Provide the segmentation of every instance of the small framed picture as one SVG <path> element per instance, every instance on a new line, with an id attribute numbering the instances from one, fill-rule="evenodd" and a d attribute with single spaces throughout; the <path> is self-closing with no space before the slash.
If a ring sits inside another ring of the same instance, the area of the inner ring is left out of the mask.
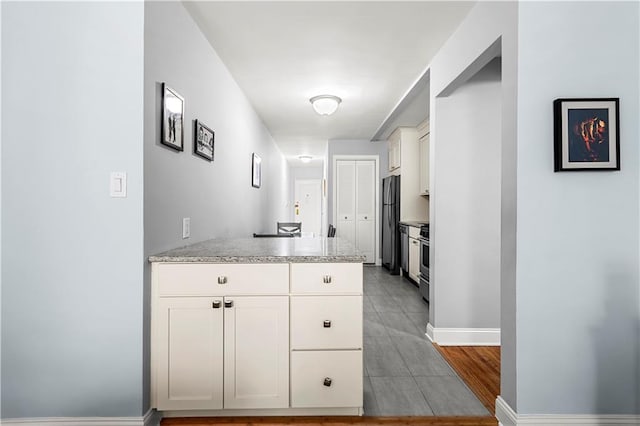
<path id="1" fill-rule="evenodd" d="M 596 98 L 592 99 L 555 99 L 554 104 L 554 171 L 615 170 L 620 170 L 619 104 L 619 98 Z"/>
<path id="2" fill-rule="evenodd" d="M 257 154 L 253 153 L 252 156 L 252 186 L 256 188 L 260 188 L 261 184 L 261 158 Z"/>
<path id="3" fill-rule="evenodd" d="M 184 98 L 171 88 L 164 82 L 162 88 L 163 92 L 162 111 L 162 122 L 161 143 L 178 151 L 183 151 L 184 147 Z"/>
<path id="4" fill-rule="evenodd" d="M 195 120 L 194 147 L 194 153 L 212 162 L 214 158 L 214 132 L 208 127 L 198 120 Z"/>

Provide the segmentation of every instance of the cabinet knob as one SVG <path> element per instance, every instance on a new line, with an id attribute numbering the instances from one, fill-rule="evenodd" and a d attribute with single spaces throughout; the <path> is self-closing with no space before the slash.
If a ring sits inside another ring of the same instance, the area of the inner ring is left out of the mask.
<path id="1" fill-rule="evenodd" d="M 212 302 L 212 308 L 217 309 L 221 307 L 221 302 L 220 300 L 216 300 Z"/>
<path id="2" fill-rule="evenodd" d="M 324 320 L 323 325 L 324 328 L 330 328 L 331 326 L 331 321 L 329 320 Z"/>
<path id="3" fill-rule="evenodd" d="M 345 220 L 349 217 L 345 216 Z"/>
<path id="4" fill-rule="evenodd" d="M 227 284 L 227 277 L 225 276 L 219 276 L 218 279 L 218 284 Z"/>
<path id="5" fill-rule="evenodd" d="M 332 379 L 328 377 L 326 377 L 323 382 L 324 386 L 330 387 L 332 383 Z"/>
<path id="6" fill-rule="evenodd" d="M 364 216 L 364 219 L 367 220 L 367 216 Z"/>
<path id="7" fill-rule="evenodd" d="M 229 308 L 233 307 L 234 302 L 231 300 L 226 300 L 224 303 L 225 308 Z"/>
<path id="8" fill-rule="evenodd" d="M 330 284 L 332 282 L 332 278 L 331 275 L 325 275 L 323 278 L 323 282 L 326 284 Z"/>

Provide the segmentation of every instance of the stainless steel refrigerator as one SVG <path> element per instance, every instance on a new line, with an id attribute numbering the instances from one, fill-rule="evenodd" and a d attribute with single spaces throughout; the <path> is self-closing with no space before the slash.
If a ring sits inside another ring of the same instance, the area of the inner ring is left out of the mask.
<path id="1" fill-rule="evenodd" d="M 389 270 L 392 275 L 398 275 L 400 270 L 400 243 L 399 228 L 400 206 L 400 176 L 390 176 L 383 179 L 382 194 L 382 265 Z"/>

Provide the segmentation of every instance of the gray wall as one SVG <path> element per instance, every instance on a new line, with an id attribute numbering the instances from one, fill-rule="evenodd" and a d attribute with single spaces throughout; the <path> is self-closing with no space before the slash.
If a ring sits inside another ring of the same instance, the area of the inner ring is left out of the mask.
<path id="1" fill-rule="evenodd" d="M 145 187 L 144 210 L 145 256 L 182 245 L 218 237 L 249 237 L 255 232 L 274 232 L 275 222 L 290 215 L 287 205 L 290 200 L 289 166 L 261 121 L 225 66 L 180 2 L 146 2 L 145 6 L 144 97 L 144 181 Z M 160 107 L 162 82 L 166 82 L 185 98 L 185 141 L 184 152 L 178 153 L 160 144 Z M 215 131 L 214 162 L 208 162 L 193 154 L 193 121 L 197 118 Z M 253 151 L 262 157 L 262 185 L 259 189 L 251 187 L 251 158 Z M 149 348 L 145 347 L 144 408 L 148 407 Z M 191 239 L 182 240 L 182 217 L 191 217 Z M 145 308 L 145 342 L 148 342 L 149 324 L 149 304 Z M 145 291 L 149 292 L 149 266 L 145 270 Z"/>
<path id="2" fill-rule="evenodd" d="M 434 284 L 432 288 L 433 300 L 430 311 L 430 323 L 437 328 L 500 328 L 500 173 L 501 63 L 499 59 L 495 59 L 447 97 L 438 97 L 436 104 L 437 111 L 438 145 L 437 155 L 434 161 L 437 165 L 433 187 L 438 196 L 434 205 L 438 238 L 433 248 L 435 268 L 432 275 Z"/>
<path id="3" fill-rule="evenodd" d="M 518 147 L 518 241 L 517 264 L 518 410 L 521 414 L 538 413 L 597 413 L 640 414 L 639 328 L 639 154 L 639 60 L 639 3 L 591 2 L 541 3 L 524 1 L 520 6 L 519 26 Z M 560 97 L 620 97 L 621 171 L 553 173 L 553 142 L 552 101 Z M 584 23 L 596 16 L 598 31 L 584 31 Z M 585 62 L 584 47 L 591 52 L 598 52 L 596 60 Z"/>
<path id="4" fill-rule="evenodd" d="M 435 162 L 439 148 L 438 111 L 436 107 L 436 97 L 448 93 L 461 85 L 495 57 L 496 53 L 500 53 L 502 58 L 501 80 L 501 164 L 500 168 L 501 182 L 500 278 L 501 348 L 501 396 L 513 409 L 517 410 L 516 305 L 516 184 L 517 180 L 516 161 L 517 84 L 518 80 L 517 67 L 518 47 L 517 42 L 518 2 L 479 2 L 435 56 L 430 66 L 430 131 L 430 176 L 432 184 L 429 202 L 433 205 L 438 202 L 439 192 L 433 185 L 438 166 Z M 435 249 L 439 244 L 438 219 L 433 208 L 430 213 L 430 238 Z M 439 266 L 437 262 L 432 262 L 430 268 L 437 276 Z M 531 85 L 540 84 L 537 80 L 527 83 Z"/>
<path id="5" fill-rule="evenodd" d="M 150 2 L 145 5 L 145 247 L 148 253 L 215 237 L 241 237 L 273 229 L 273 224 L 287 212 L 286 206 L 289 199 L 289 167 L 267 130 L 226 68 L 184 7 L 180 2 Z M 166 82 L 185 98 L 185 151 L 179 153 L 161 145 L 159 115 L 162 82 Z M 215 131 L 215 160 L 210 163 L 193 154 L 193 123 L 196 117 Z M 258 189 L 251 186 L 251 158 L 253 151 L 262 157 L 262 187 Z M 191 217 L 191 239 L 182 241 L 181 227 L 183 217 Z"/>
<path id="6" fill-rule="evenodd" d="M 136 416 L 142 415 L 143 203 L 143 3 L 16 3 L 2 2 L 2 334 L 2 418 L 31 417 Z M 128 198 L 109 198 L 109 173 L 122 170 L 128 173 Z"/>
<path id="7" fill-rule="evenodd" d="M 380 191 L 382 191 L 382 179 L 388 176 L 388 160 L 387 141 L 372 142 L 368 140 L 329 140 L 328 145 L 328 159 L 327 200 L 327 207 L 328 223 L 335 226 L 336 222 L 333 216 L 333 156 L 338 155 L 379 155 L 379 163 Z M 382 220 L 381 213 L 381 200 L 378 207 L 379 220 Z M 381 257 L 380 247 L 378 247 L 378 257 Z"/>

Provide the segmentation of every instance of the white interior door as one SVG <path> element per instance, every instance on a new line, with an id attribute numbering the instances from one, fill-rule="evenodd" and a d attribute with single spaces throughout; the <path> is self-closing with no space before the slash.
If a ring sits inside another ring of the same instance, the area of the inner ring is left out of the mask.
<path id="1" fill-rule="evenodd" d="M 336 211 L 337 215 L 336 219 L 336 236 L 342 238 L 349 240 L 352 244 L 356 245 L 355 209 L 356 199 L 355 193 L 356 189 L 356 174 L 355 161 L 345 160 L 339 160 L 336 165 L 336 196 L 337 202 Z"/>
<path id="2" fill-rule="evenodd" d="M 302 222 L 302 230 L 303 234 L 309 233 L 313 233 L 313 236 L 321 236 L 322 199 L 322 185 L 321 180 L 307 180 L 295 179 L 295 200 L 299 207 L 296 212 L 294 221 L 298 222 Z"/>
<path id="3" fill-rule="evenodd" d="M 375 162 L 371 160 L 358 160 L 356 164 L 356 244 L 359 251 L 366 256 L 366 263 L 375 263 L 375 226 L 376 192 L 375 194 L 376 183 Z"/>

